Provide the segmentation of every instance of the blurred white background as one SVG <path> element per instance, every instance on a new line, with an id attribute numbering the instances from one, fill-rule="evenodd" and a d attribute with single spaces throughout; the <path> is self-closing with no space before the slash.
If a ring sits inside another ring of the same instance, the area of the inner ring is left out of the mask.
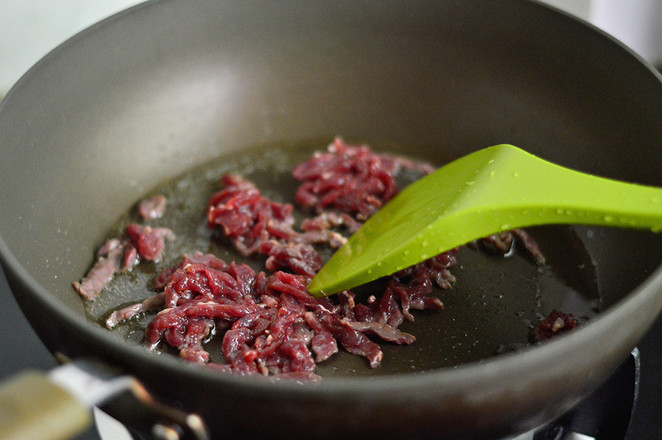
<path id="1" fill-rule="evenodd" d="M 0 0 L 0 96 L 9 90 L 16 80 L 44 55 L 71 36 L 92 24 L 121 10 L 136 4 L 141 0 Z M 646 59 L 656 65 L 662 65 L 662 0 L 542 0 L 547 3 L 587 20 L 606 30 L 636 50 Z"/>
<path id="2" fill-rule="evenodd" d="M 140 0 L 0 0 L 0 95 L 8 90 L 14 82 L 44 55 L 73 35 L 100 20 L 122 10 L 141 2 Z"/>

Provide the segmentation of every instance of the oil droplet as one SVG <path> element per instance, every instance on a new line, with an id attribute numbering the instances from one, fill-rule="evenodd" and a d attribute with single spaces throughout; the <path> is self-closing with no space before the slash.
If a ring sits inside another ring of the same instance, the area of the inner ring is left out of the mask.
<path id="1" fill-rule="evenodd" d="M 513 175 L 514 178 L 519 178 L 520 176 L 519 172 L 514 172 Z"/>
<path id="2" fill-rule="evenodd" d="M 506 223 L 500 226 L 500 229 L 503 231 L 510 229 L 510 225 Z"/>
<path id="3" fill-rule="evenodd" d="M 603 220 L 608 223 L 609 223 L 613 222 L 614 218 L 612 216 L 608 215 L 607 215 L 603 217 Z"/>
<path id="4" fill-rule="evenodd" d="M 494 178 L 496 174 L 496 171 L 492 170 L 489 174 L 490 178 Z"/>
<path id="5" fill-rule="evenodd" d="M 427 247 L 429 243 L 427 240 L 424 240 L 421 244 L 422 247 Z"/>
<path id="6" fill-rule="evenodd" d="M 465 184 L 469 186 L 473 185 L 475 182 L 473 181 L 466 181 Z"/>
<path id="7" fill-rule="evenodd" d="M 410 251 L 408 250 L 404 250 L 403 252 L 403 256 L 404 255 L 406 256 L 410 254 Z"/>

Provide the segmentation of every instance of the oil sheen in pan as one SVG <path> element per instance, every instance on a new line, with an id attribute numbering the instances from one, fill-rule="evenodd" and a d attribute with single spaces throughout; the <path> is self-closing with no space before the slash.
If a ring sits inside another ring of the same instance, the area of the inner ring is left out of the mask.
<path id="1" fill-rule="evenodd" d="M 381 367 L 372 370 L 364 359 L 341 351 L 330 359 L 318 365 L 317 373 L 323 376 L 367 375 L 415 372 L 479 361 L 499 354 L 519 349 L 531 343 L 531 329 L 554 309 L 573 314 L 583 324 L 598 312 L 601 303 L 596 281 L 595 268 L 588 253 L 572 227 L 564 226 L 546 226 L 528 229 L 540 246 L 547 260 L 545 266 L 537 265 L 521 252 L 515 251 L 505 257 L 465 248 L 458 253 L 458 265 L 451 269 L 457 280 L 452 290 L 435 290 L 445 305 L 445 310 L 438 312 L 414 311 L 415 322 L 405 322 L 400 328 L 418 338 L 412 346 L 399 346 L 380 342 L 384 355 Z M 158 263 L 142 263 L 128 273 L 117 275 L 108 287 L 95 300 L 85 304 L 88 317 L 101 325 L 111 311 L 142 300 L 154 294 L 151 281 L 163 267 L 174 264 L 182 254 L 197 251 L 215 254 L 228 262 L 235 261 L 247 263 L 257 271 L 263 270 L 263 257 L 245 258 L 236 253 L 218 233 L 211 231 L 206 224 L 206 205 L 210 196 L 221 188 L 219 177 L 228 172 L 240 174 L 255 183 L 264 195 L 280 203 L 294 203 L 293 197 L 298 184 L 291 176 L 291 168 L 315 151 L 325 148 L 322 143 L 311 145 L 272 145 L 252 150 L 226 154 L 204 167 L 192 170 L 179 178 L 166 183 L 149 194 L 165 194 L 168 204 L 165 215 L 146 224 L 171 228 L 176 233 L 176 241 L 166 243 L 165 257 Z M 130 342 L 141 344 L 145 327 L 154 315 L 148 314 L 118 326 L 113 331 Z M 132 210 L 119 218 L 109 237 L 117 237 L 129 222 L 142 222 Z M 220 352 L 220 337 L 214 337 L 207 347 L 214 362 L 223 362 Z M 426 159 L 430 158 L 409 149 L 401 150 L 390 148 L 376 150 Z M 400 184 L 405 185 L 413 176 L 402 176 Z M 304 213 L 294 210 L 299 223 Z M 136 195 L 139 200 L 148 195 Z"/>

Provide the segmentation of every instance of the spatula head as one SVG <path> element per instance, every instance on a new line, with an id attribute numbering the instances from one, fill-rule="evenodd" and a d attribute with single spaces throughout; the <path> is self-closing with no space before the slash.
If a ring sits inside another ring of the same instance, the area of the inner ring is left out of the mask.
<path id="1" fill-rule="evenodd" d="M 475 193 L 474 189 L 481 185 L 480 181 L 496 179 L 496 169 L 514 147 L 502 145 L 481 150 L 450 163 L 431 174 L 410 185 L 367 221 L 330 259 L 309 285 L 309 290 L 314 294 L 329 295 L 373 280 L 392 273 L 477 238 L 475 230 L 483 234 L 487 227 L 480 220 L 482 216 L 475 216 L 470 219 L 458 212 L 466 203 L 467 196 Z M 503 223 L 504 229 L 508 229 L 509 225 Z"/>

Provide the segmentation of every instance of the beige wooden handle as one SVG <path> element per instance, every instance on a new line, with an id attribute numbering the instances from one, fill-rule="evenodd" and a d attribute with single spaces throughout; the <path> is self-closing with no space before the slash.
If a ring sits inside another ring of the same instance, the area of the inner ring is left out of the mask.
<path id="1" fill-rule="evenodd" d="M 46 373 L 32 371 L 28 371 L 12 377 L 0 383 L 0 436 L 6 440 L 63 440 L 68 439 L 81 432 L 91 424 L 91 412 L 85 405 L 62 388 L 50 381 Z"/>

